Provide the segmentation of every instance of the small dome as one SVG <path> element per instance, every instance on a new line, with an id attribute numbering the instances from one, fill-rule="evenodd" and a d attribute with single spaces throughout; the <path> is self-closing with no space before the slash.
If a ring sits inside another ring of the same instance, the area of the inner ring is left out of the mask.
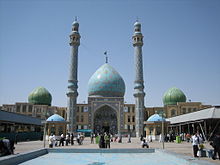
<path id="1" fill-rule="evenodd" d="M 72 24 L 72 26 L 77 26 L 78 28 L 79 24 L 77 21 L 76 22 L 75 20 Z"/>
<path id="2" fill-rule="evenodd" d="M 54 122 L 65 122 L 65 119 L 59 115 L 57 114 L 55 114 L 51 116 L 45 121 Z"/>
<path id="3" fill-rule="evenodd" d="M 186 102 L 186 97 L 184 93 L 179 89 L 175 87 L 171 88 L 167 91 L 165 93 L 163 97 L 163 104 L 166 105 L 177 105 L 177 102 Z"/>
<path id="4" fill-rule="evenodd" d="M 28 98 L 28 102 L 31 103 L 39 105 L 49 105 L 49 106 L 51 105 L 52 97 L 50 93 L 49 94 L 48 90 L 43 87 L 39 87 L 35 89 L 29 94 Z"/>
<path id="5" fill-rule="evenodd" d="M 137 21 L 134 23 L 134 26 L 141 26 L 141 23 Z"/>
<path id="6" fill-rule="evenodd" d="M 165 121 L 164 117 L 163 119 L 159 114 L 155 114 L 151 116 L 150 116 L 147 121 L 150 122 L 156 122 Z"/>
<path id="7" fill-rule="evenodd" d="M 112 67 L 108 64 L 107 63 L 103 65 L 90 77 L 88 84 L 88 92 L 89 96 L 93 96 L 110 97 L 123 97 L 125 92 L 125 85 L 124 81 L 117 71 Z"/>

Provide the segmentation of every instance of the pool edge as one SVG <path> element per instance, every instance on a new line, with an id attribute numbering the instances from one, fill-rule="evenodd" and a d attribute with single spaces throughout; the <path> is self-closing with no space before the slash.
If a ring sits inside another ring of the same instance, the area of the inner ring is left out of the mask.
<path id="1" fill-rule="evenodd" d="M 19 154 L 15 155 L 11 155 L 2 157 L 0 157 L 0 165 L 17 165 L 24 162 L 38 157 L 44 155 L 48 153 L 48 150 L 45 148 L 41 149 L 40 149 L 32 151 Z"/>

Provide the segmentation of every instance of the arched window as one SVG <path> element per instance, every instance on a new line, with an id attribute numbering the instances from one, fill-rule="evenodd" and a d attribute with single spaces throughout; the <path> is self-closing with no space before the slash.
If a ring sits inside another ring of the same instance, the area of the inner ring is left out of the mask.
<path id="1" fill-rule="evenodd" d="M 132 116 L 132 122 L 135 122 L 135 116 Z"/>
<path id="2" fill-rule="evenodd" d="M 177 110 L 173 109 L 171 111 L 171 116 L 175 116 L 176 115 L 176 111 Z"/>
<path id="3" fill-rule="evenodd" d="M 182 110 L 182 114 L 185 114 L 186 112 L 186 108 L 183 108 Z"/>
<path id="4" fill-rule="evenodd" d="M 128 116 L 128 122 L 130 122 L 130 116 Z"/>

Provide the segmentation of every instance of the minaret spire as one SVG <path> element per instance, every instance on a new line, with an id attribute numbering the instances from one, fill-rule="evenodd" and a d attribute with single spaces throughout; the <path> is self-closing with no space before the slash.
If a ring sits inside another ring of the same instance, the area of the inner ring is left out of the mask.
<path id="1" fill-rule="evenodd" d="M 105 61 L 106 59 L 105 63 L 108 63 L 108 60 L 107 51 L 104 52 L 105 57 Z"/>
<path id="2" fill-rule="evenodd" d="M 134 33 L 132 39 L 133 39 L 133 43 L 135 60 L 135 74 L 134 89 L 135 107 L 135 115 L 136 121 L 135 119 L 136 127 L 136 137 L 141 137 L 139 136 L 143 135 L 143 126 L 145 106 L 144 105 L 144 99 L 145 95 L 144 90 L 143 68 L 142 53 L 143 40 L 143 36 L 141 32 L 141 25 L 137 20 L 134 25 Z"/>
<path id="3" fill-rule="evenodd" d="M 68 85 L 68 90 L 67 95 L 68 99 L 67 106 L 67 120 L 69 123 L 67 126 L 67 131 L 73 133 L 71 132 L 76 132 L 76 115 L 77 103 L 78 91 L 77 93 L 78 85 L 78 77 L 77 79 L 78 71 L 78 48 L 80 44 L 80 37 L 81 37 L 78 31 L 79 29 L 79 23 L 77 22 L 77 18 L 75 18 L 75 20 L 72 25 L 72 31 L 70 35 L 70 43 L 69 43 L 71 47 L 71 56 L 70 67 Z"/>

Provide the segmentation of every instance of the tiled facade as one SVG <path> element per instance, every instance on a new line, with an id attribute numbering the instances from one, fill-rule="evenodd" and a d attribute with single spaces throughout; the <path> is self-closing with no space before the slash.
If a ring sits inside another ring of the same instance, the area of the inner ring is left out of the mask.
<path id="1" fill-rule="evenodd" d="M 67 108 L 65 107 L 61 107 L 42 105 L 35 105 L 28 103 L 18 103 L 14 104 L 3 104 L 2 107 L 3 110 L 16 113 L 24 114 L 29 116 L 41 118 L 43 120 L 56 113 L 66 119 L 66 114 Z M 168 118 L 176 116 L 183 114 L 194 112 L 199 110 L 207 108 L 212 107 L 211 105 L 204 105 L 200 102 L 186 102 L 184 103 L 177 103 L 177 105 L 170 105 L 162 107 L 149 107 L 145 108 L 145 114 L 144 119 L 145 121 L 152 115 L 156 113 L 164 113 L 165 111 L 165 117 Z M 76 120 L 77 128 L 78 129 L 92 129 L 93 121 L 91 117 L 91 109 L 93 102 L 95 105 L 96 102 L 89 101 L 90 104 L 77 104 Z M 124 134 L 132 133 L 130 134 L 135 135 L 135 104 L 122 104 L 123 108 L 122 115 L 123 120 L 120 120 L 122 123 L 121 131 Z"/>

